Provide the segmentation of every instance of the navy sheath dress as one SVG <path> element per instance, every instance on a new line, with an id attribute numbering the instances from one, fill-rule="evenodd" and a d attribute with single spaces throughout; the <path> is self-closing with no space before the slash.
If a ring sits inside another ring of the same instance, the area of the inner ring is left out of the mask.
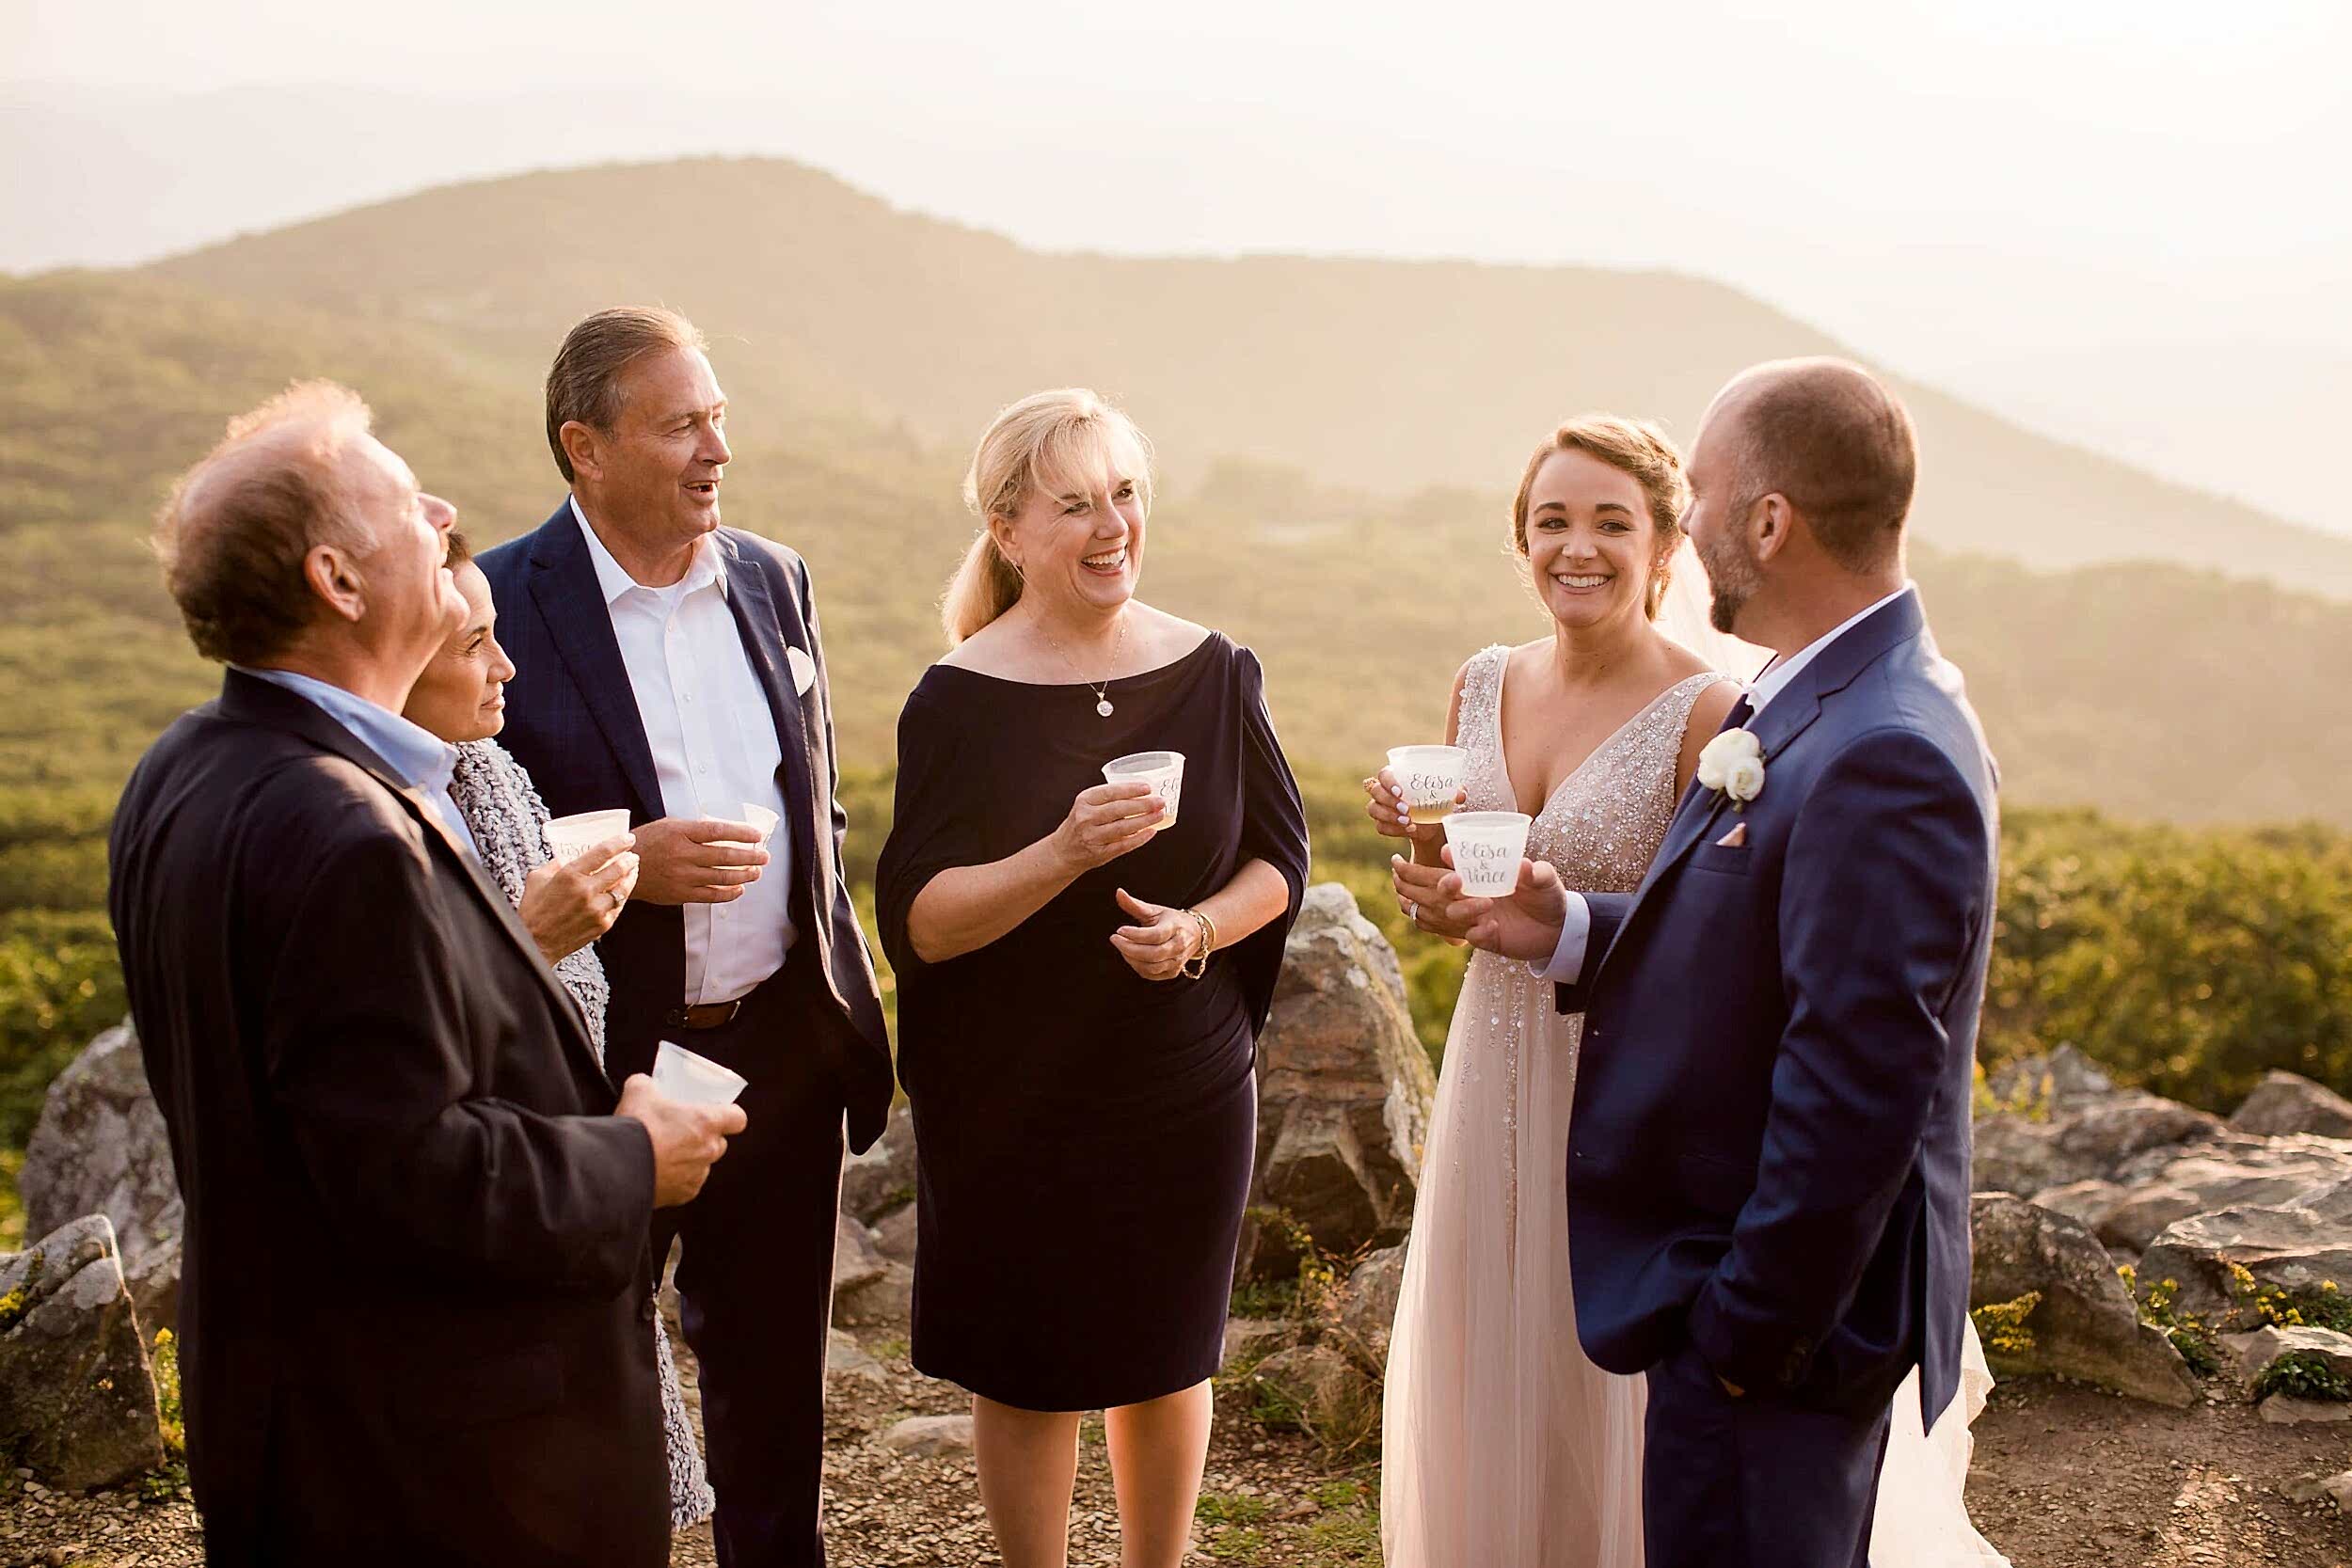
<path id="1" fill-rule="evenodd" d="M 1182 1390 L 1216 1374 L 1255 1143 L 1254 1054 L 1308 873 L 1308 841 L 1299 793 L 1270 725 L 1256 656 L 1216 632 L 1177 662 L 1109 685 L 1114 715 L 1099 716 L 1092 686 L 1026 684 L 934 665 L 911 694 L 900 719 L 895 823 L 878 866 L 878 925 L 898 985 L 899 1072 L 913 1105 L 920 1166 L 912 1358 L 918 1369 L 1004 1404 L 1047 1412 L 1132 1404 Z M 1138 849 L 1087 873 L 1021 926 L 987 946 L 933 966 L 918 959 L 906 941 L 908 909 L 941 870 L 1000 861 L 1052 832 L 1107 761 L 1148 749 L 1185 753 L 1178 821 Z M 1252 858 L 1271 863 L 1288 883 L 1289 909 L 1271 925 L 1213 956 L 1205 978 L 1147 982 L 1110 945 L 1111 931 L 1130 923 L 1113 891 L 1166 906 L 1191 907 L 1219 890 Z"/>

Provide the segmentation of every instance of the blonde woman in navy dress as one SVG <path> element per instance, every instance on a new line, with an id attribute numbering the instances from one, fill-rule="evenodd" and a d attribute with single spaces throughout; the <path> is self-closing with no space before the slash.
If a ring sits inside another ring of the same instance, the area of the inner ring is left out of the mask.
<path id="1" fill-rule="evenodd" d="M 1103 1408 L 1128 1568 L 1175 1568 L 1185 1553 L 1211 1425 L 1211 1397 L 1255 1142 L 1254 1053 L 1308 870 L 1304 813 L 1266 713 L 1259 661 L 1222 635 L 1136 600 L 1151 495 L 1150 449 L 1129 419 L 1089 391 L 1041 392 L 1004 409 L 979 443 L 965 491 L 983 526 L 944 605 L 950 652 L 923 676 L 901 714 L 895 825 L 878 868 L 880 930 L 898 977 L 899 1069 L 914 1107 L 920 1164 L 913 1356 L 918 1369 L 972 1391 L 981 1495 L 1008 1568 L 1060 1568 L 1083 1412 Z M 1104 763 L 1144 750 L 1182 752 L 1187 759 L 1177 801 L 1103 777 Z"/>

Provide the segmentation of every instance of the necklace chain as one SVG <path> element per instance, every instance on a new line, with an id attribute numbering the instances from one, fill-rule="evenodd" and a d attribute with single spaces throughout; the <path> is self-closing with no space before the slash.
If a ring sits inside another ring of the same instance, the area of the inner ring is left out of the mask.
<path id="1" fill-rule="evenodd" d="M 1038 623 L 1041 633 L 1071 670 L 1079 676 L 1081 683 L 1092 689 L 1097 698 L 1096 708 L 1097 714 L 1106 719 L 1114 713 L 1116 707 L 1107 698 L 1107 685 L 1115 678 L 1129 623 L 1127 615 L 1121 611 L 1109 672 L 1100 683 L 1088 679 L 1081 669 L 1061 643 L 1043 625 L 1041 621 Z"/>

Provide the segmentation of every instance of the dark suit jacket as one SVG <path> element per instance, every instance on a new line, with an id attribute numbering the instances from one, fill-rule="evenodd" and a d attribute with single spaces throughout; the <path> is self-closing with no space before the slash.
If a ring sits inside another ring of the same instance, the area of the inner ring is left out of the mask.
<path id="1" fill-rule="evenodd" d="M 793 550 L 740 530 L 721 529 L 713 538 L 728 580 L 727 602 L 768 702 L 782 752 L 779 779 L 791 847 L 791 913 L 800 944 L 811 947 L 828 1005 L 809 1020 L 810 1038 L 784 1043 L 824 1053 L 844 1090 L 851 1148 L 863 1150 L 880 1136 L 894 1083 L 875 974 L 840 863 L 847 819 L 835 798 L 838 777 L 823 650 L 806 566 Z M 508 688 L 503 746 L 523 764 L 554 816 L 627 805 L 634 826 L 666 816 L 652 756 L 589 549 L 567 499 L 541 527 L 480 557 L 499 611 L 499 636 L 517 673 Z M 608 1060 L 616 1078 L 650 1068 L 667 1014 L 684 1000 L 685 927 L 680 908 L 633 900 L 597 947 L 612 991 L 607 1021 Z M 816 676 L 804 693 L 795 690 L 787 647 L 798 647 L 813 661 Z"/>
<path id="2" fill-rule="evenodd" d="M 109 904 L 148 1074 L 166 1121 L 188 1222 L 180 1309 L 189 1468 L 213 1562 L 666 1563 L 667 1481 L 650 1315 L 651 1147 L 641 1125 L 610 1117 L 616 1097 L 592 1054 L 579 1012 L 512 912 L 417 794 L 343 727 L 299 694 L 231 671 L 219 699 L 176 721 L 133 772 L 111 829 Z"/>
<path id="3" fill-rule="evenodd" d="M 1819 654 L 1750 725 L 1765 750 L 1765 789 L 1741 811 L 1693 784 L 1640 891 L 1589 896 L 1594 924 L 1581 984 L 1561 989 L 1562 1010 L 1585 1012 L 1566 1180 L 1578 1328 L 1592 1359 L 1620 1373 L 1646 1369 L 1688 1341 L 1721 1376 L 1756 1393 L 1862 1413 L 1885 1405 L 1912 1364 L 1922 1365 L 1923 1415 L 1931 1424 L 1954 1392 L 1968 1286 L 1972 1062 L 1994 915 L 1997 820 L 1994 769 L 1954 669 L 1937 656 L 1915 591 L 1880 610 Z M 1718 842 L 1743 821 L 1744 846 Z"/>

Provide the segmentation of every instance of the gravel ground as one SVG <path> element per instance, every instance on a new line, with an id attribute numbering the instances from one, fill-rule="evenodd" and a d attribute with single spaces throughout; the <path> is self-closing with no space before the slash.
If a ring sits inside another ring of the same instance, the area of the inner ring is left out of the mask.
<path id="1" fill-rule="evenodd" d="M 2004 1385 L 1979 1421 L 1970 1505 L 1980 1528 L 2022 1568 L 2338 1568 L 2352 1560 L 2352 1526 L 2328 1503 L 2290 1503 L 2281 1490 L 2300 1477 L 2352 1469 L 2352 1424 L 2276 1428 L 2239 1403 L 2208 1403 L 2178 1413 L 2046 1381 Z M 903 1342 L 869 1335 L 862 1341 L 878 1364 L 835 1375 L 826 1458 L 830 1555 L 837 1568 L 989 1568 L 995 1566 L 968 1452 L 916 1459 L 888 1451 L 874 1440 L 905 1416 L 961 1413 L 967 1402 L 957 1389 L 920 1377 L 905 1363 Z M 1375 1469 L 1329 1462 L 1303 1436 L 1261 1431 L 1231 1399 L 1217 1418 L 1193 1562 L 1319 1568 L 1378 1563 Z M 111 1568 L 179 1568 L 201 1563 L 200 1538 L 185 1500 L 126 1489 L 87 1497 L 38 1493 L 14 1478 L 0 1478 L 0 1564 L 83 1564 Z M 1073 1568 L 1116 1568 L 1116 1511 L 1098 1424 L 1089 1422 L 1073 1522 Z M 672 1560 L 680 1568 L 712 1562 L 707 1527 L 680 1537 Z"/>

